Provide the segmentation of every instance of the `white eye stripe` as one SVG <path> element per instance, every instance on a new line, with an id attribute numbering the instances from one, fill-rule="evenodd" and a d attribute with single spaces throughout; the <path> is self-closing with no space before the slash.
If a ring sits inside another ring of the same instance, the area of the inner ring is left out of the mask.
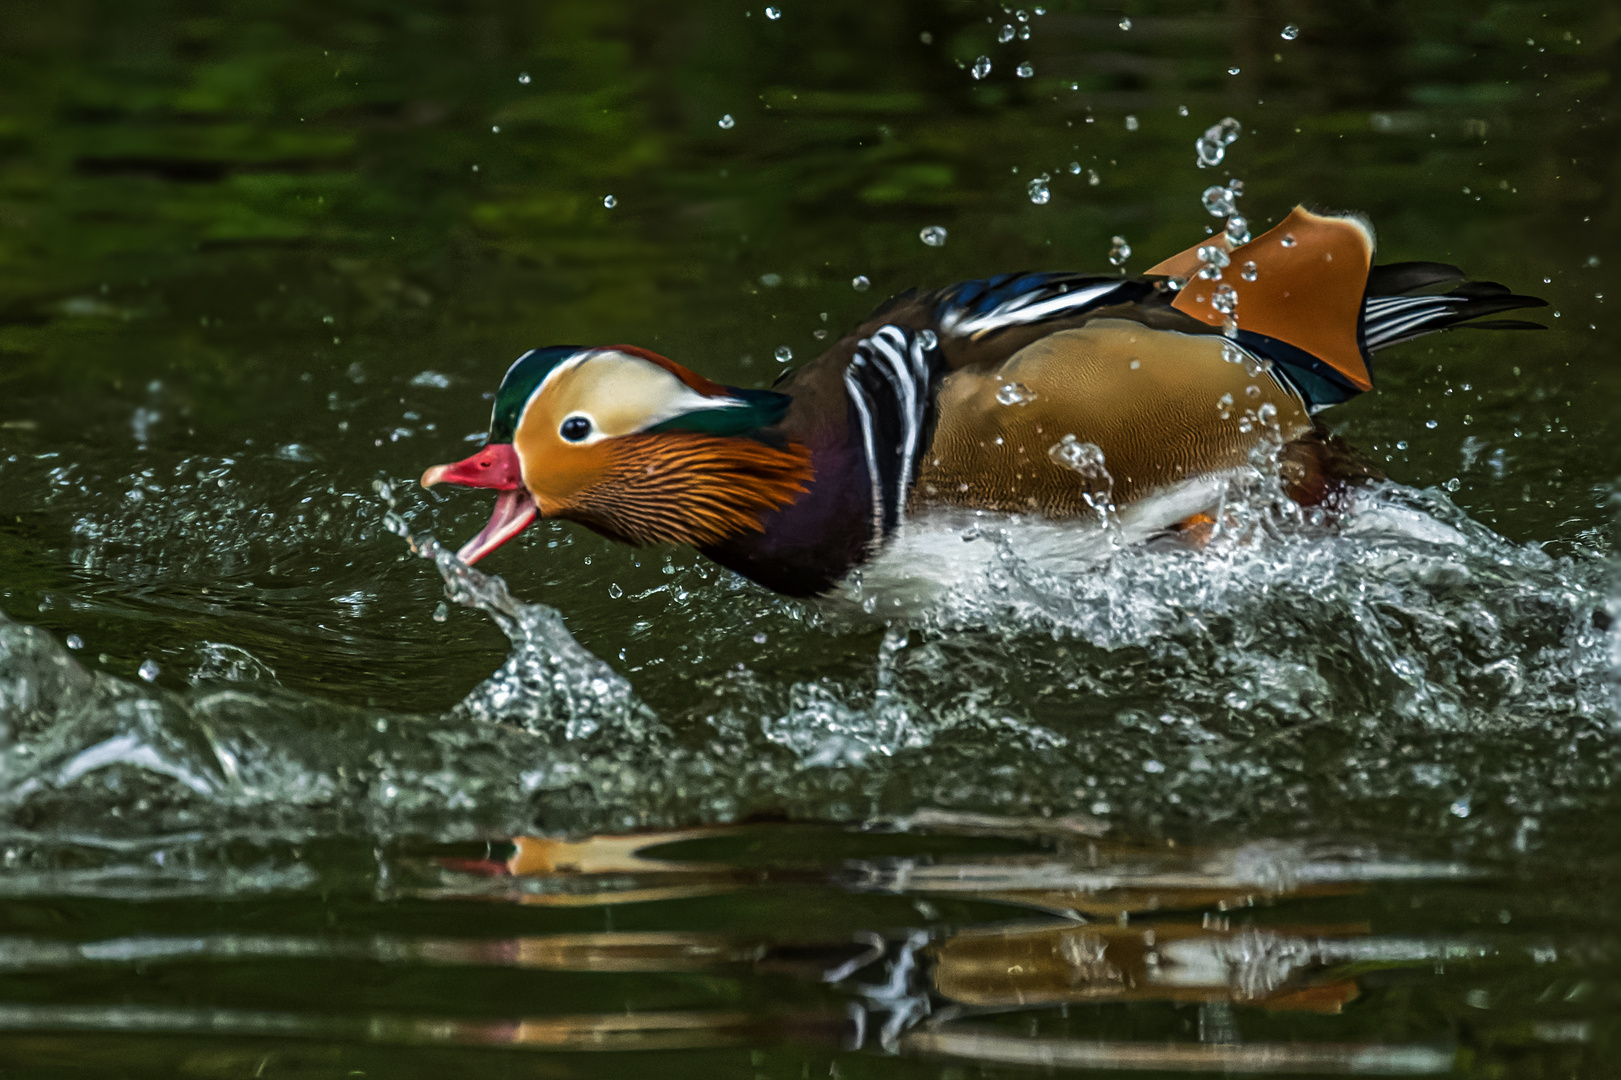
<path id="1" fill-rule="evenodd" d="M 641 357 L 610 349 L 583 350 L 556 366 L 531 394 L 520 416 L 519 428 L 529 424 L 538 435 L 542 426 L 547 429 L 545 437 L 570 447 L 590 446 L 602 440 L 642 432 L 691 412 L 749 407 L 748 401 L 728 396 L 709 396 L 691 388 L 672 372 Z M 563 434 L 564 424 L 577 417 L 591 423 L 591 432 L 576 441 Z"/>

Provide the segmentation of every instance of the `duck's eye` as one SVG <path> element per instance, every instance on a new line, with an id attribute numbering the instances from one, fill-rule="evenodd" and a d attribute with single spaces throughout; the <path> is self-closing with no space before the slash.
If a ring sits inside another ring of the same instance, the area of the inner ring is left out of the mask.
<path id="1" fill-rule="evenodd" d="M 570 416 L 563 421 L 560 428 L 560 434 L 566 440 L 572 442 L 578 442 L 589 436 L 592 430 L 592 425 L 590 420 L 582 416 Z"/>

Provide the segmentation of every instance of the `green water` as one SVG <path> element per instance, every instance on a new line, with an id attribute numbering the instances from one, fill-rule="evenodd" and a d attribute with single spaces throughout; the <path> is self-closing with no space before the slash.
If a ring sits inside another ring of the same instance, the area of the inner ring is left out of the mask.
<path id="1" fill-rule="evenodd" d="M 725 4 L 15 3 L 0 5 L 0 1059 L 6 1076 L 946 1076 L 1083 1071 L 1611 1076 L 1621 1030 L 1615 555 L 1621 194 L 1616 10 L 1601 4 L 1054 3 L 1022 12 L 971 2 Z M 765 386 L 898 290 L 1021 268 L 1101 271 L 1119 235 L 1137 272 L 1206 234 L 1203 187 L 1231 176 L 1257 233 L 1297 204 L 1368 212 L 1385 261 L 1437 258 L 1549 300 L 1543 334 L 1450 333 L 1380 354 L 1374 392 L 1323 417 L 1389 474 L 1335 534 L 1275 525 L 1257 502 L 1239 539 L 1204 552 L 1122 552 L 1098 566 L 1040 559 L 1031 533 L 993 521 L 958 546 L 985 559 L 966 583 L 906 604 L 780 600 L 680 550 L 629 551 L 573 526 L 539 524 L 478 567 L 507 585 L 416 557 L 430 532 L 454 548 L 485 522 L 488 496 L 414 488 L 423 468 L 470 452 L 510 359 L 540 344 L 635 342 L 737 386 Z M 1245 129 L 1218 170 L 1196 168 L 1193 141 L 1226 115 Z M 520 835 L 569 840 L 557 869 L 506 872 Z"/>

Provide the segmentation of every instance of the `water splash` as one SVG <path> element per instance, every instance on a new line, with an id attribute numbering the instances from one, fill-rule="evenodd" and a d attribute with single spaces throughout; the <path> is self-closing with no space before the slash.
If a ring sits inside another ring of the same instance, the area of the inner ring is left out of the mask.
<path id="1" fill-rule="evenodd" d="M 1286 501 L 1269 444 L 1255 462 L 1197 488 L 1117 509 L 1113 531 L 994 515 L 915 520 L 842 597 L 806 605 L 773 599 L 731 580 L 673 579 L 668 594 L 623 596 L 651 617 L 666 608 L 720 657 L 767 630 L 772 656 L 831 650 L 838 660 L 783 678 L 768 664 L 696 663 L 678 679 L 636 676 L 663 703 L 656 715 L 621 674 L 580 646 L 553 608 L 517 601 L 500 581 L 463 566 L 424 535 L 411 541 L 454 602 L 488 614 L 511 641 L 501 666 L 446 712 L 396 713 L 291 691 L 240 645 L 199 649 L 194 686 L 184 687 L 184 658 L 161 655 L 181 690 L 89 670 L 43 630 L 0 622 L 0 830 L 23 847 L 100 844 L 95 889 L 173 877 L 148 855 L 219 843 L 247 828 L 289 844 L 306 835 L 482 837 L 517 831 L 577 832 L 730 820 L 750 813 L 845 821 L 940 806 L 978 813 L 1087 812 L 1146 831 L 1272 833 L 1337 826 L 1415 843 L 1536 845 L 1547 816 L 1580 811 L 1614 776 L 1615 644 L 1594 614 L 1611 602 L 1605 561 L 1579 553 L 1560 558 L 1505 541 L 1470 520 L 1440 492 L 1381 485 L 1358 493 L 1331 516 Z M 381 528 L 410 537 L 399 518 L 339 513 L 352 494 L 307 474 L 268 504 L 243 494 L 229 466 L 196 459 L 143 482 L 164 487 L 166 515 L 84 516 L 78 538 L 84 562 L 134 582 L 157 567 L 216 583 L 224 559 L 270 564 L 292 552 L 393 543 Z M 1164 534 L 1166 526 L 1208 509 L 1213 522 L 1199 546 Z M 235 888 L 211 869 L 199 868 L 196 888 Z M 1268 417 L 1230 401 L 1233 413 L 1265 428 Z M 413 492 L 411 514 L 435 505 Z"/>

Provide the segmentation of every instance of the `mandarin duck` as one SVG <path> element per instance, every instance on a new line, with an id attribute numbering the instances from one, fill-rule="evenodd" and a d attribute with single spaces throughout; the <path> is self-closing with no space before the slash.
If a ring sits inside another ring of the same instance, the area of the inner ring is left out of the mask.
<path id="1" fill-rule="evenodd" d="M 464 461 L 430 467 L 421 479 L 499 491 L 491 521 L 457 553 L 470 565 L 515 536 L 537 517 L 569 519 L 629 545 L 690 544 L 710 559 L 780 593 L 801 597 L 827 592 L 876 555 L 908 520 L 947 507 L 1096 522 L 1101 514 L 1137 512 L 1142 527 L 1172 530 L 1216 507 L 1222 481 L 1270 439 L 1292 466 L 1284 490 L 1303 506 L 1324 501 L 1336 473 L 1315 413 L 1371 388 L 1370 356 L 1386 347 L 1500 312 L 1545 304 L 1492 283 L 1467 282 L 1458 268 L 1428 261 L 1373 266 L 1374 232 L 1360 215 L 1319 215 L 1298 207 L 1275 228 L 1236 248 L 1220 236 L 1164 261 L 1139 278 L 1026 271 L 895 296 L 820 356 L 763 390 L 723 386 L 658 354 L 632 346 L 539 348 L 519 356 L 499 384 L 485 447 Z M 1477 327 L 1538 328 L 1535 323 L 1471 321 Z"/>

